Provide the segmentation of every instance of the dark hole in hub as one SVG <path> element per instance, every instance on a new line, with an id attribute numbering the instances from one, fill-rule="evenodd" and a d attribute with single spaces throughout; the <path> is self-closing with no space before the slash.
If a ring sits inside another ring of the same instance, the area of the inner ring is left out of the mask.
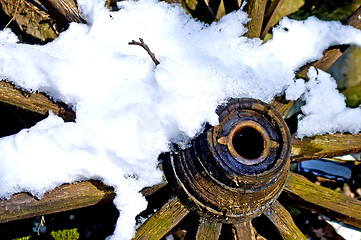
<path id="1" fill-rule="evenodd" d="M 233 136 L 232 141 L 233 146 L 236 152 L 242 157 L 246 159 L 255 159 L 261 156 L 263 152 L 264 148 L 264 141 L 262 136 L 260 132 L 255 129 L 251 127 L 244 127 Z"/>

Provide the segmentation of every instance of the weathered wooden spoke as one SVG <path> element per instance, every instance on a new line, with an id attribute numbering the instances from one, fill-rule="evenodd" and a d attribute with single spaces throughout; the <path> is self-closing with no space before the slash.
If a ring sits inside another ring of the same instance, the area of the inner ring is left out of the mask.
<path id="1" fill-rule="evenodd" d="M 235 226 L 236 234 L 236 239 L 238 240 L 247 239 L 251 240 L 255 240 L 255 235 L 253 231 L 252 230 L 252 226 L 251 221 L 245 221 L 247 222 L 243 222 L 233 225 Z"/>
<path id="2" fill-rule="evenodd" d="M 39 0 L 39 1 L 50 13 L 56 20 L 58 24 L 62 30 L 67 29 L 69 25 L 69 23 L 74 22 L 83 23 L 87 22 L 81 17 L 75 0 Z"/>
<path id="3" fill-rule="evenodd" d="M 281 95 L 283 96 L 276 96 L 275 99 L 269 104 L 273 107 L 284 117 L 294 104 L 295 101 L 290 101 L 285 99 L 285 96 Z"/>
<path id="4" fill-rule="evenodd" d="M 248 30 L 245 34 L 246 37 L 253 38 L 260 37 L 261 34 L 264 17 L 267 1 L 268 0 L 249 0 L 247 2 L 244 10 L 248 13 L 249 18 L 251 19 L 246 25 L 246 26 Z"/>
<path id="5" fill-rule="evenodd" d="M 307 239 L 304 235 L 298 228 L 295 224 L 291 216 L 287 210 L 277 201 L 275 201 L 264 213 L 271 221 L 276 227 L 280 233 L 283 238 L 283 239 L 287 240 L 294 239 L 302 239 L 306 240 Z"/>
<path id="6" fill-rule="evenodd" d="M 222 223 L 218 222 L 213 222 L 203 218 L 200 219 L 200 224 L 197 231 L 196 236 L 196 240 L 206 240 L 211 239 L 218 240 L 221 233 Z"/>
<path id="7" fill-rule="evenodd" d="M 361 134 L 354 134 L 356 135 L 335 133 L 336 134 L 329 134 L 321 135 L 310 137 L 305 137 L 302 139 L 292 138 L 292 151 L 291 162 L 297 162 L 305 160 L 317 159 L 324 158 L 339 156 L 352 153 L 357 153 L 361 151 Z"/>
<path id="8" fill-rule="evenodd" d="M 264 17 L 263 24 L 263 28 L 260 37 L 261 39 L 265 39 L 264 38 L 271 28 L 276 22 L 275 21 L 276 16 L 279 10 L 282 5 L 284 0 L 273 0 L 270 4 L 270 5 L 266 10 Z"/>
<path id="9" fill-rule="evenodd" d="M 61 117 L 66 121 L 75 121 L 75 112 L 70 109 L 64 104 L 57 104 L 52 101 L 42 93 L 30 93 L 22 91 L 16 88 L 11 84 L 4 81 L 0 81 L 0 101 L 9 104 L 31 111 L 37 113 L 44 115 L 51 111 L 55 114 Z"/>
<path id="10" fill-rule="evenodd" d="M 167 233 L 183 219 L 189 212 L 179 200 L 175 197 L 173 197 L 161 208 L 154 214 L 143 224 L 140 227 L 137 231 L 135 236 L 134 236 L 133 240 L 140 239 L 144 240 L 145 239 L 151 239 L 153 240 L 160 239 Z"/>
<path id="11" fill-rule="evenodd" d="M 307 77 L 307 72 L 308 70 L 311 66 L 322 70 L 325 71 L 347 50 L 348 46 L 346 45 L 342 45 L 340 46 L 336 46 L 329 49 L 325 51 L 322 58 L 316 61 L 306 65 L 299 69 L 299 70 L 296 74 L 297 77 L 306 79 Z M 361 15 L 361 7 L 359 7 L 345 23 L 345 25 L 349 25 L 359 29 L 361 29 L 361 20 L 359 16 Z"/>
<path id="12" fill-rule="evenodd" d="M 14 195 L 8 200 L 0 200 L 0 223 L 12 221 L 37 216 L 49 214 L 81 208 L 112 201 L 115 195 L 113 189 L 97 181 L 86 181 L 72 184 L 65 184 L 45 194 L 43 198 L 39 199 L 36 198 L 27 193 L 19 193 Z M 145 188 L 141 191 L 144 196 L 148 196 L 154 193 L 163 187 L 168 183 L 164 181 L 151 187 Z"/>
<path id="13" fill-rule="evenodd" d="M 361 201 L 355 199 L 329 189 L 318 185 L 311 182 L 304 177 L 295 173 L 291 173 L 286 183 L 283 194 L 285 194 L 292 202 L 309 209 L 315 210 L 325 215 L 361 229 Z"/>
<path id="14" fill-rule="evenodd" d="M 23 193 L 14 194 L 9 200 L 0 200 L 0 223 L 12 221 L 26 218 L 70 210 L 94 205 L 103 202 L 108 202 L 112 201 L 115 195 L 113 189 L 95 181 L 87 181 L 74 184 L 65 184 L 45 194 L 40 200 L 35 198 L 29 194 Z"/>
<path id="15" fill-rule="evenodd" d="M 161 183 L 153 185 L 154 186 L 144 188 L 141 192 L 144 196 L 148 196 L 154 194 L 154 193 L 167 185 L 167 181 L 165 180 L 164 179 Z"/>
<path id="16" fill-rule="evenodd" d="M 310 67 L 314 67 L 321 70 L 325 71 L 347 50 L 348 46 L 346 45 L 342 45 L 338 46 L 334 46 L 324 51 L 322 58 L 318 60 L 305 65 L 298 70 L 296 74 L 296 78 L 302 78 L 307 80 L 307 73 Z M 289 101 L 285 99 L 285 96 L 279 96 L 274 99 L 270 105 L 276 108 L 280 113 L 283 117 L 293 105 L 295 101 Z M 361 7 L 359 7 L 344 24 L 352 26 L 356 28 L 361 29 L 361 18 L 359 17 L 361 14 Z"/>

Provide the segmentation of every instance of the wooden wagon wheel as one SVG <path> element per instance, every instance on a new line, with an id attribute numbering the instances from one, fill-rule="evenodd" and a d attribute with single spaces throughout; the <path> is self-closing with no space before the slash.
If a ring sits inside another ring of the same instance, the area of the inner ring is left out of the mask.
<path id="1" fill-rule="evenodd" d="M 192 146 L 184 150 L 178 150 L 171 154 L 162 156 L 164 172 L 169 185 L 174 189 L 175 195 L 144 223 L 138 230 L 134 239 L 160 239 L 183 219 L 190 211 L 199 216 L 199 224 L 196 234 L 196 239 L 218 239 L 221 234 L 222 225 L 231 225 L 234 230 L 232 239 L 254 239 L 251 221 L 263 214 L 273 223 L 284 239 L 307 239 L 294 223 L 290 213 L 276 200 L 283 190 L 284 196 L 288 199 L 349 224 L 361 228 L 361 202 L 310 182 L 301 175 L 289 172 L 291 144 L 291 137 L 287 126 L 278 112 L 270 106 L 257 100 L 251 99 L 235 99 L 218 109 L 220 125 L 208 128 L 192 142 Z M 359 138 L 358 147 L 361 142 Z"/>
<path id="2" fill-rule="evenodd" d="M 147 220 L 138 228 L 134 239 L 160 239 L 190 213 L 200 216 L 195 239 L 218 239 L 221 234 L 222 226 L 230 226 L 234 229 L 232 239 L 254 239 L 251 221 L 261 215 L 266 216 L 274 225 L 284 239 L 307 239 L 293 222 L 291 216 L 277 199 L 281 193 L 287 198 L 350 225 L 361 228 L 361 202 L 310 182 L 302 176 L 289 171 L 290 162 L 326 157 L 337 156 L 342 154 L 361 151 L 361 134 L 353 135 L 326 135 L 306 138 L 302 141 L 292 138 L 282 116 L 289 110 L 293 103 L 279 97 L 269 105 L 253 99 L 235 99 L 217 110 L 220 118 L 220 125 L 208 128 L 192 142 L 192 146 L 184 150 L 180 150 L 162 157 L 163 167 L 167 182 L 144 190 L 145 195 L 156 194 L 157 190 L 170 185 L 174 190 L 175 194 Z M 0 222 L 4 222 L 27 217 L 72 209 L 92 205 L 102 201 L 111 200 L 113 196 L 111 189 L 105 188 L 94 182 L 85 182 L 76 184 L 61 186 L 45 196 L 41 201 L 35 201 L 27 195 L 19 194 L 9 200 L 0 202 Z M 1 81 L 0 90 L 1 101 L 43 114 L 50 110 L 70 121 L 75 119 L 75 114 L 65 108 L 53 103 L 42 94 L 33 94 L 25 95 L 7 83 Z M 270 22 L 282 1 L 273 1 L 267 10 L 265 16 L 254 15 L 258 9 L 265 10 L 267 1 L 250 1 L 248 12 L 253 20 L 247 25 L 250 29 L 247 36 L 252 37 L 264 36 L 271 26 Z M 322 59 L 302 68 L 297 77 L 304 77 L 310 65 L 325 70 L 343 53 L 344 46 L 326 51 Z M 346 23 L 359 28 L 361 11 L 359 8 Z M 19 201 L 26 203 L 21 210 L 18 205 Z M 265 19 L 263 24 L 258 22 L 260 17 Z"/>
<path id="3" fill-rule="evenodd" d="M 281 192 L 288 200 L 299 204 L 350 225 L 361 228 L 361 202 L 311 182 L 299 174 L 289 172 L 290 161 L 293 162 L 334 156 L 361 151 L 361 134 L 354 135 L 340 134 L 317 136 L 301 140 L 290 137 L 288 128 L 281 116 L 286 114 L 294 103 L 278 96 L 271 104 L 274 108 L 264 103 L 250 99 L 232 100 L 227 106 L 218 108 L 220 125 L 206 129 L 193 143 L 190 148 L 163 157 L 163 169 L 169 184 L 174 189 L 176 196 L 172 197 L 138 229 L 134 239 L 160 239 L 180 222 L 190 211 L 199 215 L 199 222 L 195 236 L 196 239 L 219 239 L 223 225 L 231 225 L 233 229 L 231 239 L 255 239 L 251 220 L 263 214 L 272 222 L 283 239 L 307 239 L 294 223 L 290 214 L 277 199 Z M 266 11 L 265 17 L 256 12 L 264 10 L 267 1 L 250 1 L 248 11 L 252 19 L 248 24 L 248 37 L 264 37 L 272 25 L 272 20 L 283 1 L 273 1 Z M 323 58 L 305 66 L 298 71 L 297 77 L 306 79 L 307 70 L 312 66 L 326 71 L 347 48 L 347 45 L 325 50 Z M 360 19 L 361 9 L 360 8 L 344 23 L 360 28 Z M 291 159 L 287 160 L 293 148 Z"/>

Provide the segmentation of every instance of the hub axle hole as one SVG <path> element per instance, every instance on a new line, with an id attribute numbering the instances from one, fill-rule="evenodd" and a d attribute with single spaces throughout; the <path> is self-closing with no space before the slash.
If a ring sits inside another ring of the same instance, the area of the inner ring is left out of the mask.
<path id="1" fill-rule="evenodd" d="M 254 128 L 252 127 L 244 127 L 235 133 L 232 139 L 232 143 L 235 151 L 242 157 L 246 159 L 256 159 L 261 156 L 264 150 L 264 140 L 262 134 Z"/>

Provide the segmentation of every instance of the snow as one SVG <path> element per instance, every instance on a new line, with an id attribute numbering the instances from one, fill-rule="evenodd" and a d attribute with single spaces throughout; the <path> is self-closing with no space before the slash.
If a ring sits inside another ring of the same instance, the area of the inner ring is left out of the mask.
<path id="1" fill-rule="evenodd" d="M 45 92 L 54 99 L 65 102 L 77 112 L 76 122 L 66 122 L 53 114 L 33 127 L 0 139 L 0 198 L 9 198 L 15 192 L 26 191 L 40 198 L 45 192 L 64 183 L 92 179 L 98 179 L 115 188 L 116 196 L 114 202 L 120 213 L 113 239 L 130 239 L 134 232 L 135 216 L 146 207 L 146 201 L 139 192 L 142 188 L 161 182 L 162 174 L 156 167 L 158 154 L 168 150 L 170 142 L 185 143 L 201 131 L 205 121 L 216 126 L 218 119 L 214 109 L 228 98 L 250 97 L 269 102 L 276 96 L 285 92 L 289 99 L 301 98 L 306 101 L 298 133 L 299 137 L 338 131 L 355 133 L 360 131 L 361 109 L 346 109 L 343 98 L 335 88 L 334 80 L 327 74 L 319 70 L 311 69 L 309 73 L 310 81 L 306 83 L 300 79 L 295 79 L 295 71 L 301 66 L 322 56 L 322 52 L 328 47 L 335 44 L 353 44 L 361 46 L 361 32 L 351 27 L 343 26 L 338 22 L 324 22 L 312 17 L 304 21 L 295 21 L 285 17 L 273 31 L 273 39 L 262 45 L 261 39 L 249 39 L 241 36 L 248 30 L 243 25 L 249 20 L 243 11 L 231 13 L 212 25 L 205 25 L 189 17 L 180 6 L 149 0 L 121 2 L 119 12 L 109 12 L 99 0 L 82 0 L 77 2 L 88 25 L 74 23 L 54 41 L 43 46 L 16 43 L 17 37 L 7 29 L 0 31 L 0 77 L 26 90 Z M 157 67 L 144 49 L 127 43 L 142 37 L 160 62 Z"/>
<path id="2" fill-rule="evenodd" d="M 298 136 L 300 137 L 313 135 L 317 135 L 325 133 L 344 132 L 348 132 L 355 134 L 359 132 L 361 128 L 361 123 L 360 119 L 361 113 L 361 108 L 349 109 L 351 108 L 346 108 L 345 98 L 342 94 L 338 92 L 335 80 L 327 73 L 321 71 L 317 72 L 316 68 L 311 68 L 308 73 L 309 81 L 305 84 L 306 92 L 301 98 L 307 103 L 300 109 L 306 115 L 300 118 L 298 129 Z"/>

